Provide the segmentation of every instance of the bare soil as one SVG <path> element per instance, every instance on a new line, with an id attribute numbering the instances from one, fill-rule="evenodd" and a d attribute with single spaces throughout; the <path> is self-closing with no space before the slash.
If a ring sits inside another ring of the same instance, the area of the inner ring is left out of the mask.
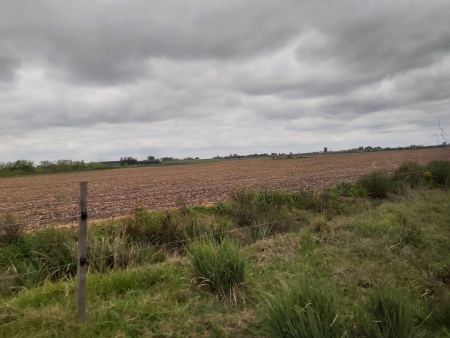
<path id="1" fill-rule="evenodd" d="M 403 161 L 414 161 L 425 163 L 433 159 L 450 159 L 449 149 L 421 149 L 419 150 L 386 151 L 380 152 L 335 154 L 331 153 L 301 158 L 279 160 L 267 159 L 251 159 L 180 165 L 116 169 L 99 171 L 30 176 L 0 179 L 0 215 L 9 212 L 28 225 L 60 224 L 74 222 L 78 213 L 79 182 L 88 181 L 89 193 L 88 200 L 89 219 L 101 219 L 129 215 L 136 207 L 141 206 L 151 209 L 167 209 L 185 204 L 206 205 L 225 199 L 231 190 L 247 187 L 267 186 L 289 191 L 301 189 L 320 190 L 342 181 L 353 181 L 361 175 L 376 170 L 393 171 Z"/>

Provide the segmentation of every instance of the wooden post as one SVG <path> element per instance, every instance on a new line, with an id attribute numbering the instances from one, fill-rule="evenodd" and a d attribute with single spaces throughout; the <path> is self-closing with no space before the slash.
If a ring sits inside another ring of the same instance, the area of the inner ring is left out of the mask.
<path id="1" fill-rule="evenodd" d="M 80 197 L 79 202 L 80 212 L 78 232 L 78 255 L 77 272 L 78 280 L 77 278 L 78 290 L 78 320 L 83 323 L 86 319 L 86 292 L 87 286 L 86 282 L 87 266 L 87 204 L 88 182 L 80 182 Z"/>

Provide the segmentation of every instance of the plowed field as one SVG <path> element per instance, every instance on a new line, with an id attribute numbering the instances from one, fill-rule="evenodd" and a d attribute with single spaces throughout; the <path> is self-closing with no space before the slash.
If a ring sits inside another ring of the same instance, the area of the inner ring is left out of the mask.
<path id="1" fill-rule="evenodd" d="M 102 219 L 130 214 L 138 205 L 151 209 L 171 208 L 183 203 L 194 204 L 207 204 L 224 199 L 231 190 L 244 187 L 269 186 L 285 190 L 306 189 L 319 190 L 344 180 L 350 181 L 365 173 L 377 170 L 393 171 L 401 162 L 409 160 L 425 163 L 432 159 L 441 158 L 450 159 L 449 149 L 423 149 L 419 150 L 390 151 L 367 153 L 333 154 L 324 154 L 303 158 L 279 160 L 265 159 L 239 160 L 168 166 L 117 169 L 100 171 L 19 177 L 0 179 L 0 215 L 8 211 L 29 225 L 66 223 L 74 221 L 78 211 L 79 181 L 88 181 L 89 193 L 88 199 L 90 219 Z"/>

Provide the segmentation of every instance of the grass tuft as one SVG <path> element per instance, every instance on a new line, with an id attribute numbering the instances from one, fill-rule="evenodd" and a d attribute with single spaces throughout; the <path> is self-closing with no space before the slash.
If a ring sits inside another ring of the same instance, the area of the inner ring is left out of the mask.
<path id="1" fill-rule="evenodd" d="M 345 330 L 333 296 L 328 290 L 319 288 L 311 282 L 301 281 L 299 286 L 276 295 L 266 295 L 266 300 L 269 305 L 269 309 L 266 324 L 266 328 L 267 334 L 272 337 L 341 337 L 345 334 Z"/>
<path id="2" fill-rule="evenodd" d="M 368 316 L 364 318 L 360 319 L 360 334 L 367 337 L 382 338 L 405 338 L 419 336 L 418 325 L 418 315 L 411 305 L 408 299 L 398 292 L 392 291 L 376 291 L 372 296 L 367 306 L 367 310 Z"/>
<path id="3" fill-rule="evenodd" d="M 245 280 L 245 275 L 246 263 L 244 258 L 237 247 L 227 239 L 219 243 L 203 240 L 194 242 L 189 246 L 188 253 L 188 258 L 192 267 L 193 276 L 196 283 L 200 288 L 204 288 L 216 295 L 238 302 L 242 297 L 240 290 Z"/>

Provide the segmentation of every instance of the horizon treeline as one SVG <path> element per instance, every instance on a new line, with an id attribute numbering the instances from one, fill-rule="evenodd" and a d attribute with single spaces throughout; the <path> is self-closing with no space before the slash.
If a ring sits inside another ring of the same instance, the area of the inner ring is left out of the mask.
<path id="1" fill-rule="evenodd" d="M 100 162 L 93 162 L 75 161 L 62 159 L 55 161 L 44 160 L 35 165 L 34 161 L 21 159 L 13 162 L 0 163 L 0 176 L 10 176 L 32 174 L 48 173 L 69 172 L 76 171 L 95 170 L 108 168 L 107 166 Z"/>

